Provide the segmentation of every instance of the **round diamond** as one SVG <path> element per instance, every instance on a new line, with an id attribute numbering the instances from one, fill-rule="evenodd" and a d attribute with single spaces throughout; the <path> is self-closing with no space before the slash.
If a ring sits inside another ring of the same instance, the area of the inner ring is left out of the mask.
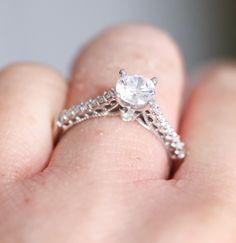
<path id="1" fill-rule="evenodd" d="M 133 75 L 131 76 L 125 76 L 120 78 L 117 82 L 116 87 L 116 91 L 120 100 L 126 104 L 131 106 L 133 108 L 141 108 L 148 104 L 153 99 L 155 95 L 155 86 L 152 80 L 148 79 L 145 78 L 139 75 Z"/>

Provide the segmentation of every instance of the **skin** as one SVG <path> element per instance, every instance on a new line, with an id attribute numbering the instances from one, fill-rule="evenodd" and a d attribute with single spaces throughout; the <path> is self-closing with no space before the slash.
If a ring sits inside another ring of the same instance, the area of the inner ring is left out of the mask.
<path id="1" fill-rule="evenodd" d="M 121 243 L 181 243 L 185 242 L 198 243 L 232 243 L 236 242 L 236 117 L 236 65 L 231 62 L 220 63 L 204 69 L 198 77 L 199 83 L 188 93 L 189 98 L 183 106 L 184 68 L 180 53 L 174 41 L 164 32 L 155 28 L 143 25 L 124 25 L 109 29 L 86 46 L 74 63 L 69 85 L 57 72 L 46 66 L 32 63 L 23 63 L 13 64 L 1 70 L 0 77 L 0 243 L 66 243 L 82 242 L 91 243 Z M 178 127 L 190 153 L 184 162 L 177 167 L 171 164 L 161 143 L 149 132 L 135 122 L 127 123 L 116 117 L 90 120 L 72 128 L 62 137 L 57 146 L 53 146 L 54 132 L 53 119 L 63 108 L 98 95 L 106 89 L 115 85 L 119 68 L 124 68 L 131 74 L 138 73 L 150 78 L 157 75 L 161 78 L 157 88 L 158 100 L 163 111 L 173 126 Z"/>

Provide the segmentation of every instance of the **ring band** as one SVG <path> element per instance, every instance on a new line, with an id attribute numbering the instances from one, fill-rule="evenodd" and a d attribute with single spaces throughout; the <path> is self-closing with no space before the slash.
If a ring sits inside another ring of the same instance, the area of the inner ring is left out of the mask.
<path id="1" fill-rule="evenodd" d="M 62 133 L 63 133 L 71 127 L 86 120 L 93 118 L 109 116 L 121 116 L 122 120 L 127 121 L 137 121 L 145 128 L 149 130 L 162 141 L 166 148 L 171 159 L 176 160 L 183 160 L 186 156 L 185 146 L 180 137 L 169 123 L 161 111 L 156 100 L 155 86 L 157 82 L 157 78 L 147 79 L 139 75 L 128 75 L 123 68 L 120 72 L 120 77 L 117 82 L 116 87 L 104 92 L 103 95 L 97 97 L 73 106 L 72 107 L 61 112 L 57 119 L 57 126 Z"/>

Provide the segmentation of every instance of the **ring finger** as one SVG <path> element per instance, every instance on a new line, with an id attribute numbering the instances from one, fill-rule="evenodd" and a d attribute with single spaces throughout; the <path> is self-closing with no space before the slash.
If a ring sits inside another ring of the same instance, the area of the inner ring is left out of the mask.
<path id="1" fill-rule="evenodd" d="M 74 66 L 69 93 L 68 106 L 96 96 L 100 94 L 107 89 L 113 87 L 117 79 L 117 73 L 123 66 L 130 73 L 138 73 L 148 77 L 158 75 L 161 79 L 158 85 L 158 100 L 164 112 L 172 124 L 176 127 L 178 123 L 178 115 L 183 84 L 183 73 L 181 59 L 178 51 L 176 47 L 167 35 L 151 27 L 132 25 L 120 27 L 109 30 L 99 37 L 84 49 L 80 57 L 76 62 Z M 99 176 L 105 171 L 113 171 L 112 178 L 123 178 L 124 174 L 128 180 L 143 180 L 157 178 L 165 178 L 169 172 L 169 166 L 165 150 L 158 140 L 151 134 L 136 123 L 124 123 L 118 118 L 111 118 L 107 119 L 96 119 L 88 121 L 71 129 L 62 139 L 56 151 L 54 160 L 57 165 L 61 165 L 73 168 L 77 166 L 82 167 L 88 167 L 100 171 Z"/>

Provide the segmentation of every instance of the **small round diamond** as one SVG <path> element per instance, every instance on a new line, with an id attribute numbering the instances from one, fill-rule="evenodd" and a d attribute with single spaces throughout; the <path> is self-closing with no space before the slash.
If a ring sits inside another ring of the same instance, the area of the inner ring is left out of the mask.
<path id="1" fill-rule="evenodd" d="M 148 79 L 145 78 L 139 75 L 134 75 L 130 76 L 125 76 L 120 78 L 117 82 L 116 87 L 116 91 L 121 101 L 128 105 L 129 105 L 133 108 L 141 108 L 148 104 L 151 100 L 152 101 L 155 95 L 155 86 L 152 80 Z"/>

